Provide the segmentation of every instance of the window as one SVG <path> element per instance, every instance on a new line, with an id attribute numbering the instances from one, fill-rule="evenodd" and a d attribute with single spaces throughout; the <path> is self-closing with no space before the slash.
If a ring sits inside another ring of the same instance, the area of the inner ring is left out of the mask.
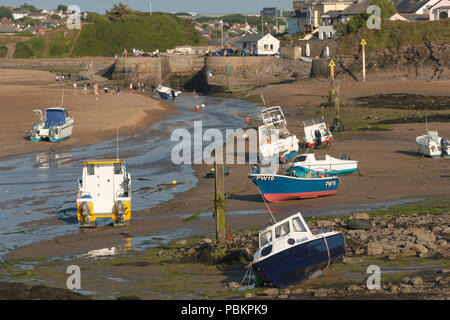
<path id="1" fill-rule="evenodd" d="M 87 167 L 87 174 L 90 175 L 94 175 L 94 165 L 92 164 L 88 164 Z"/>
<path id="2" fill-rule="evenodd" d="M 270 229 L 269 231 L 267 231 L 262 234 L 261 233 L 260 239 L 261 247 L 272 241 L 272 233 Z"/>
<path id="3" fill-rule="evenodd" d="M 301 220 L 297 217 L 292 220 L 293 226 L 294 231 L 297 232 L 306 232 L 306 229 L 301 221 Z"/>
<path id="4" fill-rule="evenodd" d="M 307 157 L 305 156 L 300 156 L 296 158 L 294 162 L 304 162 L 305 161 Z"/>
<path id="5" fill-rule="evenodd" d="M 283 236 L 289 233 L 290 232 L 289 223 L 288 221 L 275 228 L 275 237 L 278 238 Z"/>
<path id="6" fill-rule="evenodd" d="M 271 44 L 270 47 L 271 50 L 273 50 L 273 44 Z"/>
<path id="7" fill-rule="evenodd" d="M 114 166 L 114 174 L 122 174 L 122 168 L 121 163 L 115 163 Z"/>
<path id="8" fill-rule="evenodd" d="M 264 44 L 264 50 L 267 50 L 268 49 L 268 45 L 266 44 Z"/>

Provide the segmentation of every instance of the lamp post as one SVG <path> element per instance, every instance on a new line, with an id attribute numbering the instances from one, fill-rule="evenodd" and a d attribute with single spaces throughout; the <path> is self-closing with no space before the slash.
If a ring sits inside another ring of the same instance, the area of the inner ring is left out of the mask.
<path id="1" fill-rule="evenodd" d="M 224 47 L 223 32 L 223 20 L 221 20 L 221 46 L 223 50 Z"/>

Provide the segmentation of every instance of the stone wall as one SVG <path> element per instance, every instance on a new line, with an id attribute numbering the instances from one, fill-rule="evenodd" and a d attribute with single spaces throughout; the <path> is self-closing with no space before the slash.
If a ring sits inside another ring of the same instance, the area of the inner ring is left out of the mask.
<path id="1" fill-rule="evenodd" d="M 114 58 L 91 58 L 52 58 L 50 59 L 0 59 L 0 68 L 27 69 L 78 69 L 85 68 L 89 63 L 93 62 L 94 66 L 94 71 L 102 70 L 111 67 L 114 63 Z"/>

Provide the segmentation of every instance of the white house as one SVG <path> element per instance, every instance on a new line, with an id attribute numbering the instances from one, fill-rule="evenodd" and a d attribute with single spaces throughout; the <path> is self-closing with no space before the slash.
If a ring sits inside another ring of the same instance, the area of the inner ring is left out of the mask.
<path id="1" fill-rule="evenodd" d="M 236 46 L 238 50 L 246 50 L 250 51 L 253 55 L 273 55 L 279 52 L 280 44 L 280 40 L 279 40 L 270 34 L 261 35 L 261 34 L 249 34 L 236 41 Z"/>
<path id="2" fill-rule="evenodd" d="M 450 16 L 450 0 L 441 0 L 438 2 L 433 6 L 429 9 L 429 16 L 430 20 L 437 20 L 448 19 Z"/>
<path id="3" fill-rule="evenodd" d="M 16 20 L 24 18 L 24 17 L 29 15 L 29 12 L 25 10 L 22 10 L 18 11 L 13 11 L 13 16 L 14 20 Z"/>

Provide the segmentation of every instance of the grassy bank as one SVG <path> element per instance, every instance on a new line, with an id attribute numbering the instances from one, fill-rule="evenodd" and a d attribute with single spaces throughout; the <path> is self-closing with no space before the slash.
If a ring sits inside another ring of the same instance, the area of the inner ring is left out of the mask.
<path id="1" fill-rule="evenodd" d="M 0 57 L 6 57 L 8 50 L 9 49 L 5 46 L 0 45 Z"/>

